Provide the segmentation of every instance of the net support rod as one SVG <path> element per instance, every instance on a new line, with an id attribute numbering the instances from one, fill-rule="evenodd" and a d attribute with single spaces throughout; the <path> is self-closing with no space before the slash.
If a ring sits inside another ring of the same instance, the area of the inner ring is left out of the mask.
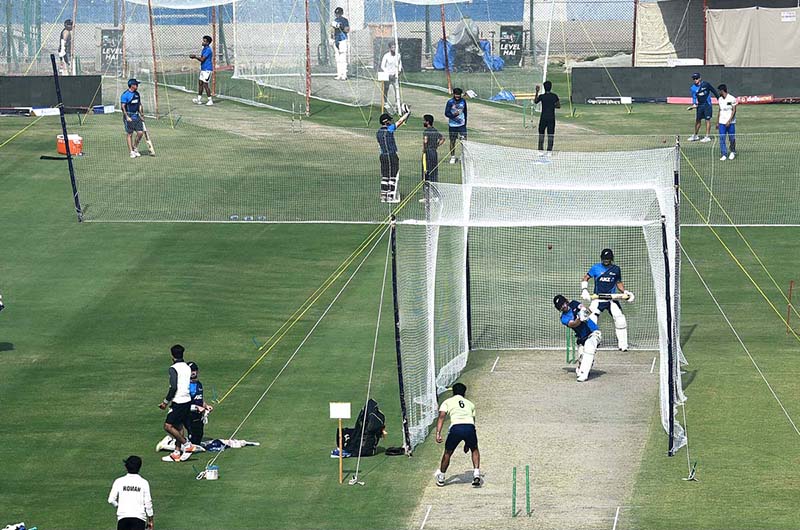
<path id="1" fill-rule="evenodd" d="M 54 54 L 50 54 L 51 61 L 58 104 L 62 132 L 64 139 L 71 185 L 73 194 L 73 198 L 78 222 L 83 222 L 83 214 L 77 186 L 73 162 L 69 142 L 69 137 L 66 124 L 64 108 L 59 76 L 56 60 Z"/>
<path id="2" fill-rule="evenodd" d="M 122 75 L 123 79 L 127 77 L 126 52 L 126 0 L 121 0 L 121 19 L 122 17 L 121 25 L 122 37 L 121 35 L 122 58 Z"/>
<path id="3" fill-rule="evenodd" d="M 553 18 L 554 12 L 555 0 L 551 0 L 546 43 L 545 56 L 543 66 L 543 71 L 542 82 L 547 81 L 547 74 L 549 58 L 550 50 L 550 45 L 552 28 Z"/>
<path id="4" fill-rule="evenodd" d="M 529 0 L 529 45 L 531 56 L 531 66 L 535 67 L 536 61 L 535 38 L 534 21 L 534 17 L 535 7 L 534 0 Z"/>
<path id="5" fill-rule="evenodd" d="M 703 41 L 704 39 L 703 46 L 704 46 L 703 53 L 703 65 L 707 64 L 707 10 L 708 12 L 707 0 L 703 0 Z"/>
<path id="6" fill-rule="evenodd" d="M 76 43 L 75 37 L 77 25 L 76 23 L 77 17 L 78 4 L 78 0 L 73 0 L 73 5 L 72 20 L 73 26 L 71 31 L 70 44 L 70 63 L 71 75 L 76 75 L 77 69 L 75 61 L 75 57 Z"/>
<path id="7" fill-rule="evenodd" d="M 212 65 L 211 90 L 212 95 L 216 95 L 216 77 L 217 63 L 216 59 L 217 55 L 217 43 L 218 39 L 216 17 L 217 9 L 216 5 L 211 7 L 212 45 Z"/>
<path id="8" fill-rule="evenodd" d="M 402 66 L 402 55 L 401 55 L 398 37 L 398 31 L 395 1 L 392 0 L 391 9 L 392 9 L 393 25 L 393 34 L 396 52 L 400 58 L 399 62 Z M 402 113 L 402 101 L 400 89 L 400 72 L 398 71 L 395 77 L 395 90 L 397 109 L 398 113 Z"/>
<path id="9" fill-rule="evenodd" d="M 636 41 L 637 21 L 639 0 L 633 0 L 634 5 L 633 14 L 633 27 L 632 50 L 632 55 L 631 66 L 634 67 L 636 66 L 636 59 L 635 61 L 636 53 Z"/>
<path id="10" fill-rule="evenodd" d="M 159 117 L 158 79 L 157 76 L 157 63 L 156 46 L 154 26 L 154 17 L 153 13 L 152 0 L 148 0 L 148 5 L 149 27 L 151 39 L 152 65 L 152 70 L 154 86 L 154 107 L 155 115 Z"/>
<path id="11" fill-rule="evenodd" d="M 311 81 L 311 66 L 310 43 L 310 13 L 309 0 L 305 0 L 304 4 L 305 6 L 305 84 L 305 113 L 306 117 L 310 116 Z"/>
<path id="12" fill-rule="evenodd" d="M 672 298 L 670 284 L 670 268 L 671 262 L 668 249 L 666 225 L 666 218 L 662 215 L 661 227 L 662 247 L 665 269 L 664 273 L 666 290 L 665 289 L 667 340 L 667 354 L 668 402 L 669 430 L 668 451 L 668 456 L 673 456 L 675 453 L 674 445 L 675 401 L 674 339 L 673 326 Z"/>
<path id="13" fill-rule="evenodd" d="M 471 296 L 471 282 L 470 267 L 468 233 L 469 235 L 469 227 L 465 228 L 467 238 L 467 242 L 465 252 L 466 259 L 465 268 L 466 292 L 466 308 L 467 330 L 467 336 L 468 350 L 473 351 L 472 330 Z"/>
<path id="14" fill-rule="evenodd" d="M 452 86 L 450 68 L 448 53 L 448 44 L 446 31 L 445 18 L 445 8 L 443 3 L 440 7 L 441 16 L 442 34 L 446 76 L 448 88 L 448 92 L 452 94 Z"/>
<path id="15" fill-rule="evenodd" d="M 391 261 L 392 273 L 392 285 L 395 339 L 396 362 L 398 378 L 399 395 L 402 419 L 403 435 L 403 446 L 407 455 L 412 456 L 411 450 L 407 410 L 402 363 L 402 354 L 400 328 L 398 287 L 396 237 L 396 218 L 392 215 L 390 227 Z"/>

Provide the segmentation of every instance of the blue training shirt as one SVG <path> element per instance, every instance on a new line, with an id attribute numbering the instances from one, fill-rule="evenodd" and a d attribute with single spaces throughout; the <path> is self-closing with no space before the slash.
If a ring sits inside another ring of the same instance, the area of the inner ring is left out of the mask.
<path id="1" fill-rule="evenodd" d="M 334 37 L 335 43 L 346 40 L 348 39 L 348 35 L 344 30 L 345 27 L 349 27 L 349 23 L 348 19 L 343 16 L 339 16 L 334 19 L 334 21 L 338 26 L 334 30 Z"/>
<path id="2" fill-rule="evenodd" d="M 621 269 L 616 265 L 612 264 L 607 267 L 600 263 L 596 263 L 588 270 L 587 275 L 594 279 L 594 293 L 599 294 L 612 294 L 617 292 L 617 283 L 622 281 Z"/>
<path id="3" fill-rule="evenodd" d="M 203 387 L 202 383 L 199 380 L 197 381 L 190 382 L 190 396 L 192 400 L 190 404 L 202 407 L 204 402 Z"/>
<path id="4" fill-rule="evenodd" d="M 397 154 L 397 148 L 394 136 L 394 132 L 397 128 L 397 124 L 391 124 L 387 126 L 383 126 L 377 131 L 376 138 L 379 145 L 380 153 L 382 155 Z"/>
<path id="5" fill-rule="evenodd" d="M 126 90 L 121 96 L 120 101 L 122 105 L 126 105 L 128 115 L 132 118 L 138 118 L 138 114 L 140 110 L 141 102 L 140 94 L 136 91 L 131 92 L 130 90 Z"/>
<path id="6" fill-rule="evenodd" d="M 204 45 L 201 54 L 201 71 L 213 71 L 212 50 L 210 45 Z"/>
<path id="7" fill-rule="evenodd" d="M 585 339 L 592 333 L 598 329 L 597 323 L 589 319 L 583 322 L 576 328 L 572 328 L 577 339 Z M 578 317 L 580 302 L 574 300 L 569 303 L 570 311 L 561 314 L 561 323 L 565 326 L 569 327 L 568 325 L 570 321 L 578 319 Z"/>
<path id="8" fill-rule="evenodd" d="M 466 128 L 467 124 L 467 105 L 466 101 L 463 97 L 460 101 L 456 102 L 454 98 L 449 99 L 446 106 L 444 115 L 449 119 L 449 128 Z"/>
<path id="9" fill-rule="evenodd" d="M 698 106 L 711 105 L 710 93 L 719 99 L 719 94 L 711 84 L 706 81 L 701 81 L 700 85 L 692 84 L 690 90 L 693 103 Z"/>

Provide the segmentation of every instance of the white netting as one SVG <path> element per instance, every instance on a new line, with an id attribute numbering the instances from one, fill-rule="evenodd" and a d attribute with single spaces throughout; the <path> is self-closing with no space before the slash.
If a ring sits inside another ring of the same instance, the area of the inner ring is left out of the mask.
<path id="1" fill-rule="evenodd" d="M 440 368 L 448 359 L 465 360 L 468 349 L 564 349 L 564 333 L 551 300 L 556 293 L 577 298 L 581 278 L 596 260 L 600 248 L 614 248 L 627 287 L 636 292 L 637 302 L 626 306 L 631 347 L 660 351 L 662 424 L 669 431 L 669 375 L 673 376 L 676 402 L 682 402 L 677 337 L 673 362 L 669 363 L 667 315 L 668 281 L 675 336 L 679 330 L 675 308 L 679 303 L 679 287 L 675 282 L 678 263 L 675 241 L 677 212 L 673 185 L 677 162 L 675 149 L 604 153 L 559 153 L 544 159 L 533 151 L 465 142 L 462 184 L 432 184 L 430 192 L 431 202 L 406 209 L 398 231 L 398 255 L 403 259 L 398 271 L 401 340 L 405 380 L 414 382 L 406 389 L 407 403 L 428 407 L 410 416 L 412 446 L 424 436 L 436 413 L 428 410 L 443 386 L 454 380 L 458 373 Z M 459 243 L 443 254 L 444 231 L 455 231 Z M 613 342 L 613 323 L 606 314 L 600 319 L 607 343 Z M 676 449 L 686 442 L 679 423 L 674 422 Z M 461 317 L 469 294 L 468 318 Z M 468 333 L 473 343 L 463 345 Z M 606 184 L 612 176 L 613 189 Z M 668 259 L 664 255 L 665 240 Z"/>

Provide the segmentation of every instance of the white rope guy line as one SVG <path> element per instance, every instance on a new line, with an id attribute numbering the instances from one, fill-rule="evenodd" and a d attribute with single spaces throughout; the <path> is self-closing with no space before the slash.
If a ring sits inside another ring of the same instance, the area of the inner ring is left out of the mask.
<path id="1" fill-rule="evenodd" d="M 747 347 L 721 307 L 715 296 L 684 248 L 678 240 L 676 241 L 711 298 L 722 316 L 728 325 L 749 359 L 783 412 L 794 431 L 800 436 L 800 431 L 769 382 L 749 351 Z"/>
<path id="2" fill-rule="evenodd" d="M 234 431 L 229 438 L 234 438 L 239 431 L 261 402 L 304 345 L 351 282 L 377 246 L 383 236 L 389 231 L 388 225 L 383 234 L 378 238 L 339 291 L 316 322 L 309 331 L 283 366 L 247 414 Z M 206 465 L 206 469 L 217 461 L 217 460 L 224 452 L 218 452 Z"/>
<path id="3" fill-rule="evenodd" d="M 364 409 L 365 414 L 362 422 L 362 426 L 356 470 L 351 481 L 349 483 L 350 485 L 359 484 L 358 477 L 360 469 L 361 453 L 363 446 L 363 440 L 367 419 L 368 405 L 369 403 L 374 371 L 374 367 L 378 341 L 386 283 L 391 252 L 391 238 L 387 238 L 387 246 L 382 284 L 377 316 L 374 339 L 368 383 Z"/>

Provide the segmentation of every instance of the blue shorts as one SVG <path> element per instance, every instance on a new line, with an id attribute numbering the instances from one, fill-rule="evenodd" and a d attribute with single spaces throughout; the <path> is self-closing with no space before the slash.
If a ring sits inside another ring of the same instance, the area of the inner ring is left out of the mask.
<path id="1" fill-rule="evenodd" d="M 132 117 L 132 121 L 129 123 L 123 114 L 123 121 L 126 133 L 131 134 L 135 132 L 143 132 L 142 120 L 137 117 Z"/>
<path id="2" fill-rule="evenodd" d="M 696 121 L 705 120 L 711 120 L 713 112 L 712 106 L 709 103 L 704 105 L 699 105 L 696 109 Z"/>
<path id="3" fill-rule="evenodd" d="M 448 452 L 453 452 L 463 440 L 465 443 L 465 449 L 478 449 L 478 442 L 475 427 L 473 424 L 457 424 L 455 425 L 451 425 L 445 443 L 445 450 Z"/>

